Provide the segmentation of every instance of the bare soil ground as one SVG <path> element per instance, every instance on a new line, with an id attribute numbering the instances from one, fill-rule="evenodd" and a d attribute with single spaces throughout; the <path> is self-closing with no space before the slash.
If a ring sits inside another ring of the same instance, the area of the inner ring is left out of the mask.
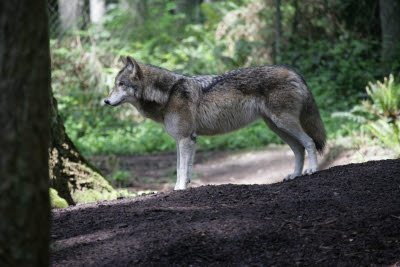
<path id="1" fill-rule="evenodd" d="M 262 266 L 267 265 L 284 266 L 301 265 L 334 266 L 360 266 L 371 265 L 386 266 L 399 264 L 400 258 L 400 160 L 384 160 L 329 168 L 308 176 L 301 176 L 291 181 L 265 185 L 239 185 L 231 184 L 194 187 L 184 191 L 170 191 L 133 198 L 87 204 L 53 211 L 52 244 L 52 266 L 222 266 Z M 218 169 L 218 160 L 211 155 L 200 158 L 195 170 L 203 173 L 205 178 L 198 177 L 196 181 L 212 177 L 202 167 L 205 161 L 215 162 L 215 168 L 209 168 L 227 179 L 233 178 L 235 183 L 247 175 L 251 184 L 254 178 L 245 172 L 268 173 L 280 163 L 262 163 L 251 166 L 241 173 L 240 162 L 245 153 L 239 153 L 229 172 Z M 279 158 L 285 151 L 278 151 L 274 157 Z M 248 159 L 251 164 L 256 159 Z M 168 169 L 170 165 L 162 167 Z"/>
<path id="2" fill-rule="evenodd" d="M 244 151 L 200 151 L 196 153 L 192 181 L 188 186 L 195 187 L 204 185 L 236 184 L 269 184 L 279 182 L 288 174 L 294 171 L 294 154 L 287 145 L 281 146 L 274 145 L 257 151 L 252 150 Z M 133 193 L 144 191 L 150 191 L 165 192 L 173 189 L 176 179 L 176 154 L 171 152 L 146 155 L 128 156 L 106 156 L 92 157 L 91 161 L 95 163 L 108 178 L 117 170 L 126 172 L 130 175 L 124 182 L 129 191 Z M 362 149 L 349 149 L 339 146 L 329 146 L 323 156 L 319 157 L 319 169 L 325 169 L 330 167 L 373 160 L 395 158 L 395 153 L 378 147 L 369 146 Z M 309 165 L 306 157 L 305 168 Z M 118 183 L 113 183 L 114 187 L 118 187 Z"/>

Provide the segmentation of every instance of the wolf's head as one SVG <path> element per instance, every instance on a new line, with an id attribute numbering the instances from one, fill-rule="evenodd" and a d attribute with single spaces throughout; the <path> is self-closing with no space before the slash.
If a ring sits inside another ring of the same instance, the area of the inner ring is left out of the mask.
<path id="1" fill-rule="evenodd" d="M 121 56 L 122 61 L 124 66 L 118 74 L 115 79 L 115 85 L 109 96 L 103 101 L 107 104 L 113 106 L 117 106 L 124 103 L 128 102 L 132 102 L 136 100 L 139 96 L 143 88 L 142 78 L 143 74 L 137 62 L 133 58 L 129 56 L 125 59 L 125 58 Z"/>

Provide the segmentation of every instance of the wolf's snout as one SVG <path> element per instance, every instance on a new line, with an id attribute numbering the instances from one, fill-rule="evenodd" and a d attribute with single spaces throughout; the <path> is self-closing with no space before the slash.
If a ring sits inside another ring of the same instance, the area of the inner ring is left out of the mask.
<path id="1" fill-rule="evenodd" d="M 110 105 L 110 101 L 108 99 L 104 99 L 104 103 Z"/>

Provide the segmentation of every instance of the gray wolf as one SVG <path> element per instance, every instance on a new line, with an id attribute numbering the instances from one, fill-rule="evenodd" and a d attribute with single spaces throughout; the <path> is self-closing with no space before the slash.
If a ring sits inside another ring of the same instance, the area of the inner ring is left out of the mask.
<path id="1" fill-rule="evenodd" d="M 121 57 L 124 66 L 115 77 L 115 86 L 104 102 L 112 106 L 116 106 L 126 103 L 130 103 L 144 116 L 164 125 L 166 132 L 176 141 L 177 151 L 177 179 L 175 190 L 186 189 L 190 180 L 195 152 L 195 147 L 198 135 L 214 135 L 227 133 L 248 125 L 259 118 L 263 119 L 270 129 L 291 147 L 295 156 L 295 165 L 294 172 L 288 175 L 285 179 L 292 179 L 302 174 L 305 150 L 308 152 L 310 169 L 304 170 L 304 174 L 311 174 L 318 170 L 317 151 L 322 153 L 326 140 L 325 129 L 312 94 L 303 78 L 291 68 L 284 66 L 260 66 L 230 71 L 219 75 L 209 75 L 189 77 L 161 68 L 136 62 L 133 58 L 128 56 L 127 58 Z"/>

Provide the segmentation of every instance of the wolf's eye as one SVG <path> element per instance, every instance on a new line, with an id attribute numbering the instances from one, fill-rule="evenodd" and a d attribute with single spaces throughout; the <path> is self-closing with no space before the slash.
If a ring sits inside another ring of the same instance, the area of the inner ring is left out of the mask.
<path id="1" fill-rule="evenodd" d="M 121 82 L 120 81 L 119 86 L 123 87 L 121 86 L 124 86 L 124 84 L 125 83 Z"/>

